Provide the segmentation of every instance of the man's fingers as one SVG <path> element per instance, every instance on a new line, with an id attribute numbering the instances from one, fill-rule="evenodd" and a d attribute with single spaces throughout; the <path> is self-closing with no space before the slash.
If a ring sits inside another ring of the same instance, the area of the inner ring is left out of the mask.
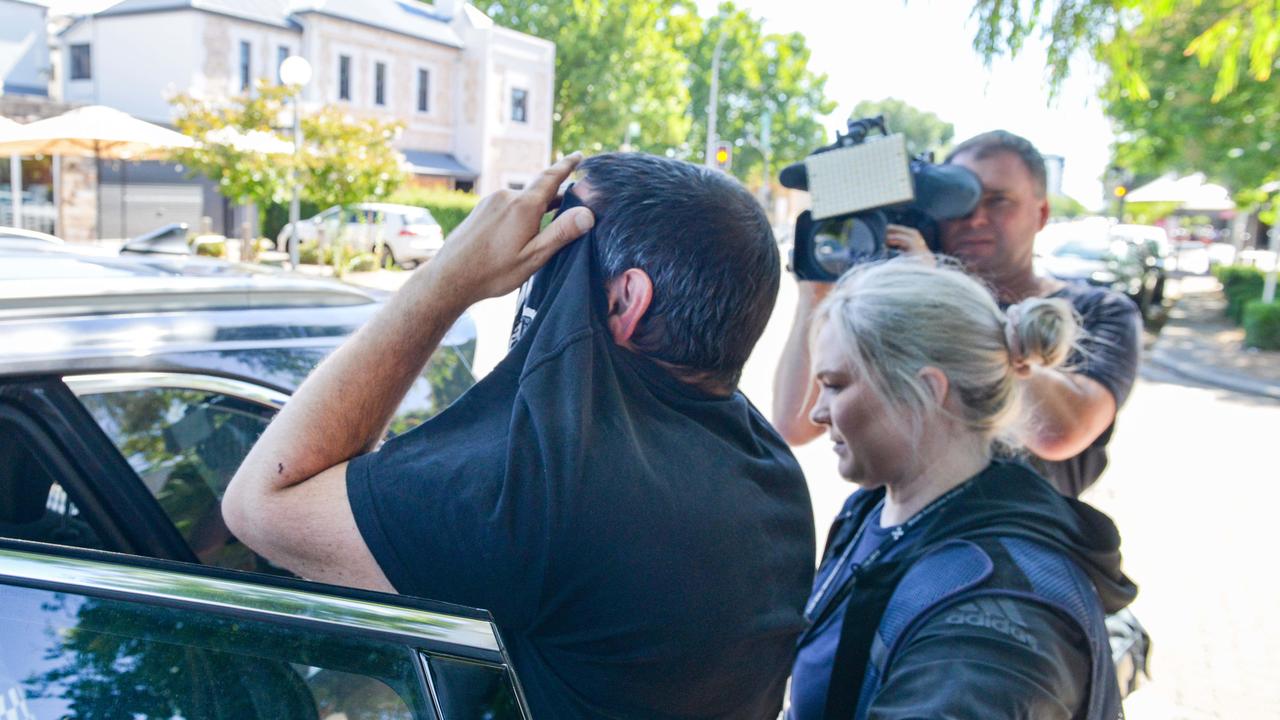
<path id="1" fill-rule="evenodd" d="M 541 173 L 525 191 L 527 195 L 537 200 L 539 205 L 545 206 L 551 199 L 556 196 L 561 185 L 577 167 L 583 156 L 580 152 L 574 152 L 549 167 Z"/>
<path id="2" fill-rule="evenodd" d="M 528 246 L 532 250 L 540 265 L 550 258 L 553 254 L 589 231 L 594 224 L 594 214 L 586 207 L 576 207 L 561 215 L 539 233 Z"/>

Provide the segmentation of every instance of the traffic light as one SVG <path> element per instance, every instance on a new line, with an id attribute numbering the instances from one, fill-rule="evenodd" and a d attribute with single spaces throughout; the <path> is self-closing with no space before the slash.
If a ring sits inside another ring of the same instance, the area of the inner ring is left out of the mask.
<path id="1" fill-rule="evenodd" d="M 1126 186 L 1124 184 L 1120 184 L 1115 187 L 1113 191 L 1115 197 L 1123 199 L 1126 196 L 1128 191 Z"/>
<path id="2" fill-rule="evenodd" d="M 732 143 L 722 141 L 716 143 L 714 154 L 714 160 L 716 168 L 727 173 L 730 171 L 732 158 Z"/>

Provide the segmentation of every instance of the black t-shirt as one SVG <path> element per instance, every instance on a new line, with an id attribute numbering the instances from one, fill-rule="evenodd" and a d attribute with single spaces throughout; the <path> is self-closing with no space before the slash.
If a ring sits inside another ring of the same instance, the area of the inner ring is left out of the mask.
<path id="1" fill-rule="evenodd" d="M 379 565 L 399 592 L 489 609 L 498 624 L 535 718 L 773 718 L 778 712 L 813 572 L 814 536 L 810 502 L 802 473 L 785 444 L 744 396 L 711 397 L 679 381 L 661 367 L 616 345 L 601 322 L 586 240 L 572 245 L 555 260 L 550 288 L 529 329 L 497 368 L 439 416 L 349 464 L 348 493 L 358 526 Z"/>
<path id="2" fill-rule="evenodd" d="M 1142 342 L 1142 320 L 1140 311 L 1130 299 L 1121 294 L 1101 288 L 1079 284 L 1069 284 L 1049 296 L 1069 300 L 1080 317 L 1085 333 L 1081 340 L 1079 349 L 1070 356 L 1064 369 L 1082 374 L 1102 384 L 1115 397 L 1117 410 L 1124 404 L 1136 380 Z M 1065 495 L 1076 498 L 1099 478 L 1108 463 L 1106 448 L 1114 428 L 1114 422 L 1080 454 L 1062 461 L 1049 461 L 1031 457 L 1033 466 Z"/>

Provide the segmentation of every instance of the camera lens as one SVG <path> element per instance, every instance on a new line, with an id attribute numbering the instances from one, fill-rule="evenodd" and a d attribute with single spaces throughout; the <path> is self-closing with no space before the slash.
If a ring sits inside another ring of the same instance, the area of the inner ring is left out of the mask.
<path id="1" fill-rule="evenodd" d="M 823 270 L 834 275 L 840 275 L 853 265 L 872 258 L 878 255 L 879 246 L 874 232 L 864 220 L 855 217 L 829 221 L 820 224 L 814 234 L 814 258 Z"/>

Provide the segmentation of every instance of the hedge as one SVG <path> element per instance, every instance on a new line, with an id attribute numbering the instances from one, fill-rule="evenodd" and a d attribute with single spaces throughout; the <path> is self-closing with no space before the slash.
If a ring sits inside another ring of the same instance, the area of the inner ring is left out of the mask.
<path id="1" fill-rule="evenodd" d="M 1253 300 L 1246 305 L 1243 315 L 1243 323 L 1245 331 L 1245 346 L 1268 350 L 1280 350 L 1280 301 L 1265 303 L 1260 300 Z"/>
<path id="2" fill-rule="evenodd" d="M 1243 323 L 1246 304 L 1262 297 L 1266 274 L 1258 268 L 1250 266 L 1233 265 L 1231 266 L 1220 266 L 1214 269 L 1213 274 L 1223 286 L 1223 292 L 1227 300 L 1226 315 L 1238 324 Z"/>
<path id="3" fill-rule="evenodd" d="M 480 200 L 478 195 L 460 191 L 442 190 L 417 187 L 402 187 L 387 198 L 387 202 L 423 207 L 427 209 L 441 226 L 442 232 L 446 236 L 463 221 Z"/>

